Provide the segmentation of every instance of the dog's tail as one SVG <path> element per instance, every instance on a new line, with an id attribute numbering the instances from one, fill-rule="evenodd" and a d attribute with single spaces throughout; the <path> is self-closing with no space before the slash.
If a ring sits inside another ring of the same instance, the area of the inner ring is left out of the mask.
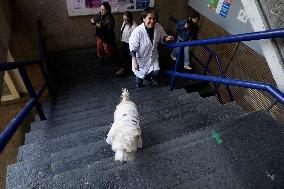
<path id="1" fill-rule="evenodd" d="M 121 94 L 122 101 L 130 101 L 129 97 L 129 93 L 127 89 L 125 87 L 122 91 L 122 96 Z"/>

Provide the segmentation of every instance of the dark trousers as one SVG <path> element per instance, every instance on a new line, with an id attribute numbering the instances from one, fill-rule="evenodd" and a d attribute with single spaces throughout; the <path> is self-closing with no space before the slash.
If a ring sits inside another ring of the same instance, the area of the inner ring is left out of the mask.
<path id="1" fill-rule="evenodd" d="M 159 74 L 159 70 L 155 70 L 157 71 L 153 71 L 146 75 L 145 80 L 149 81 L 150 82 L 157 81 L 157 78 Z M 136 81 L 137 87 L 142 87 L 143 85 L 143 79 L 142 79 L 138 77 L 136 77 Z"/>
<path id="2" fill-rule="evenodd" d="M 129 43 L 123 42 L 121 42 L 120 52 L 119 55 L 120 59 L 119 61 L 120 67 L 124 68 L 126 70 L 130 70 L 131 68 L 131 57 L 129 49 Z"/>

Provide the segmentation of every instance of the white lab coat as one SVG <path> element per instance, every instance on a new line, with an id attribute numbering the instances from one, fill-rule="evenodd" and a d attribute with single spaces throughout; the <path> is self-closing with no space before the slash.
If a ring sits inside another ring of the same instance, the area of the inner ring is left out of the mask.
<path id="1" fill-rule="evenodd" d="M 132 66 L 132 70 L 136 76 L 143 79 L 146 75 L 153 71 L 158 70 L 160 70 L 158 59 L 159 56 L 157 47 L 159 42 L 162 42 L 163 38 L 167 35 L 162 26 L 158 23 L 157 22 L 154 28 L 154 32 L 153 45 L 151 42 L 148 34 L 145 28 L 145 26 L 143 22 L 142 24 L 135 28 L 130 37 L 129 42 L 129 46 L 130 52 L 135 51 L 136 53 L 136 59 L 139 66 L 139 71 L 135 69 L 133 65 Z"/>

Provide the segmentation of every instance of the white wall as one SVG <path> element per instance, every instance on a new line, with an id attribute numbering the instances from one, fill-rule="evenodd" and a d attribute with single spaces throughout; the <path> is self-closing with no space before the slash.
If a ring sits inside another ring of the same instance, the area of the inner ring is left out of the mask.
<path id="1" fill-rule="evenodd" d="M 246 24 L 238 20 L 237 17 L 239 13 L 240 9 L 244 9 L 240 0 L 233 0 L 226 18 L 209 9 L 208 8 L 207 4 L 208 0 L 188 0 L 188 5 L 199 12 L 201 14 L 209 19 L 216 24 L 221 27 L 229 33 L 232 34 L 236 34 L 253 32 L 253 28 L 248 20 Z M 249 42 L 245 42 L 245 44 L 260 54 L 263 55 L 261 47 L 258 41 L 251 41 Z"/>
<path id="2" fill-rule="evenodd" d="M 258 3 L 254 0 L 233 0 L 228 14 L 226 18 L 219 15 L 211 10 L 208 9 L 207 4 L 208 0 L 188 0 L 188 5 L 196 10 L 224 29 L 231 34 L 246 33 L 256 31 L 256 32 L 261 31 L 267 30 L 267 25 L 264 18 Z M 263 56 L 264 56 L 270 69 L 278 88 L 284 93 L 284 67 L 275 45 L 271 40 L 261 40 L 259 41 L 255 41 L 245 42 L 245 44 Z M 240 9 L 244 9 L 248 15 L 249 20 L 245 24 L 237 19 Z"/>

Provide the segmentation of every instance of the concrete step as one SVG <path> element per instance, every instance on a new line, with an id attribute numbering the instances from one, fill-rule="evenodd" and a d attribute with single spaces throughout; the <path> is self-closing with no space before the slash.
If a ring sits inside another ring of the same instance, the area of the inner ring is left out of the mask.
<path id="1" fill-rule="evenodd" d="M 37 126 L 35 126 L 39 128 L 33 128 L 35 124 L 32 124 L 32 130 L 39 129 L 43 128 L 42 127 L 38 125 L 45 125 L 44 128 L 47 124 L 50 127 L 54 127 L 60 125 L 67 124 L 76 121 L 80 120 L 84 120 L 92 117 L 97 119 L 96 123 L 98 123 L 102 124 L 111 121 L 113 118 L 113 113 L 115 109 L 113 107 L 109 107 L 108 106 L 107 111 L 103 111 L 101 112 L 97 110 L 92 110 L 79 112 L 71 115 L 62 116 L 58 117 L 53 117 L 52 119 L 41 122 L 37 122 Z M 171 106 L 177 102 L 175 102 L 176 98 L 175 98 L 174 97 L 173 102 L 170 102 L 169 105 L 170 107 Z M 152 106 L 148 106 L 150 110 L 148 111 L 154 111 L 153 107 Z M 165 107 L 169 106 L 167 104 L 166 104 L 163 106 Z M 188 101 L 188 99 L 185 99 L 185 101 Z M 103 109 L 104 110 L 105 110 L 104 106 Z M 114 104 L 117 105 L 117 104 L 118 103 Z M 101 117 L 104 116 L 106 117 Z"/>
<path id="2" fill-rule="evenodd" d="M 108 157 L 113 156 L 113 153 L 108 144 L 104 140 L 94 143 L 90 143 L 83 146 L 78 147 L 58 152 L 45 157 L 44 159 L 40 158 L 34 160 L 28 159 L 24 161 L 9 167 L 9 177 L 14 178 L 13 174 L 17 174 L 17 179 L 14 179 L 14 183 L 20 183 L 24 181 L 30 183 L 36 183 L 40 181 L 45 180 L 52 177 L 52 175 L 58 174 L 68 170 L 77 169 L 80 167 L 87 167 Z M 160 153 L 172 150 L 185 144 L 191 141 L 192 142 L 198 139 L 205 134 L 202 132 L 195 133 L 191 133 L 190 138 L 186 135 L 168 142 L 166 140 L 164 143 L 155 145 L 152 149 L 152 153 Z M 142 134 L 144 146 L 143 149 L 151 146 L 150 143 L 154 142 L 153 145 L 159 141 L 151 141 L 152 135 Z M 174 120 L 168 124 L 168 128 L 172 127 L 173 123 L 178 124 L 176 120 Z M 109 161 L 112 162 L 114 158 L 109 158 Z M 160 138 L 160 141 L 163 140 L 165 139 Z M 229 130 L 229 127 L 224 128 Z M 39 171 L 42 174 L 38 174 Z M 187 128 L 191 128 L 190 126 Z"/>
<path id="3" fill-rule="evenodd" d="M 32 131 L 41 129 L 53 127 L 65 124 L 70 124 L 70 122 L 74 122 L 80 120 L 85 120 L 91 118 L 95 118 L 97 119 L 101 117 L 106 115 L 109 116 L 113 115 L 114 110 L 115 112 L 115 106 L 119 103 L 115 103 L 112 105 L 107 105 L 100 108 L 98 108 L 94 110 L 85 111 L 72 115 L 61 116 L 61 117 L 51 119 L 40 122 L 33 122 L 31 126 Z M 183 102 L 185 103 L 193 101 L 201 100 L 200 96 L 195 93 L 196 94 L 193 93 L 189 95 L 184 94 L 177 96 L 176 97 L 176 92 L 174 93 L 170 93 L 169 98 L 173 97 L 174 98 L 167 103 L 162 104 L 165 106 L 170 106 L 175 103 Z M 140 107 L 140 103 L 143 107 L 145 104 L 145 108 L 150 109 L 147 111 L 154 111 L 157 107 L 153 108 L 152 104 L 157 103 L 163 103 L 164 99 L 156 98 L 149 99 L 145 97 L 146 98 L 134 100 L 138 101 L 137 106 Z M 147 102 L 143 102 L 145 101 L 142 99 L 146 99 Z"/>
<path id="4" fill-rule="evenodd" d="M 39 141 L 35 143 L 25 145 L 20 147 L 18 155 L 18 161 L 21 161 L 27 158 L 29 159 L 41 157 L 48 154 L 65 149 L 74 147 L 79 145 L 83 145 L 87 142 L 94 142 L 102 139 L 106 136 L 111 124 L 104 127 L 98 128 L 94 127 L 86 131 L 85 130 L 74 133 L 68 134 L 61 137 L 45 140 L 47 141 Z M 141 128 L 143 133 L 143 127 L 146 125 L 150 126 L 155 125 L 160 122 L 166 122 L 171 119 L 183 118 L 187 118 L 191 114 L 195 113 L 196 114 L 200 111 L 205 107 L 210 110 L 210 107 L 215 109 L 219 108 L 219 110 L 221 106 L 213 106 L 208 107 L 208 103 L 197 101 L 189 104 L 178 107 L 172 107 L 171 110 L 166 109 L 155 112 L 144 113 L 140 118 L 141 122 Z M 202 121 L 206 123 L 203 119 Z"/>
<path id="5" fill-rule="evenodd" d="M 132 81 L 119 82 L 115 81 L 116 82 L 110 81 L 110 82 L 92 83 L 86 84 L 79 87 L 75 87 L 74 89 L 66 90 L 61 90 L 59 93 L 58 91 L 55 98 L 54 96 L 54 100 L 58 102 L 63 101 L 67 101 L 65 100 L 71 97 L 76 97 L 76 96 L 84 98 L 85 97 L 89 95 L 97 96 L 102 92 L 108 92 L 110 93 L 114 91 L 112 90 L 117 90 L 117 89 L 121 91 L 122 88 L 126 88 L 130 90 L 135 89 L 136 89 L 135 83 L 134 80 Z"/>
<path id="6" fill-rule="evenodd" d="M 93 98 L 93 97 L 87 100 L 81 101 L 74 99 L 67 104 L 55 104 L 57 105 L 49 104 L 44 106 L 44 112 L 47 118 L 51 119 L 54 117 L 58 117 L 65 116 L 69 114 L 75 114 L 79 112 L 88 111 L 90 110 L 101 109 L 96 111 L 100 112 L 103 111 L 103 108 L 115 108 L 118 103 L 120 102 L 121 90 L 115 92 L 117 93 L 109 94 L 101 94 L 101 96 L 107 96 L 102 99 L 102 97 Z M 169 92 L 169 88 L 153 88 L 153 90 L 146 90 L 138 92 L 135 90 L 130 92 L 130 96 L 131 100 L 137 104 L 144 103 L 150 101 L 155 101 L 159 100 L 160 101 L 164 100 L 165 101 L 169 98 L 171 98 L 167 100 L 173 100 L 180 95 L 186 95 L 185 90 L 177 90 L 174 92 Z M 188 96 L 189 100 L 191 98 L 189 94 Z M 35 119 L 39 121 L 39 118 Z"/>
<path id="7" fill-rule="evenodd" d="M 93 116 L 89 119 L 82 121 L 80 120 L 54 127 L 50 127 L 46 129 L 38 129 L 33 131 L 26 134 L 25 143 L 26 144 L 39 141 L 43 141 L 46 139 L 61 136 L 69 133 L 74 132 L 92 127 L 98 127 L 106 125 L 110 125 L 113 121 L 113 115 L 114 109 L 107 113 L 103 113 Z M 166 104 L 162 101 L 163 102 L 157 101 L 152 103 L 146 100 L 144 104 L 140 104 L 136 107 L 138 107 L 139 112 L 143 112 L 143 115 L 148 115 L 153 113 L 150 112 L 156 111 L 162 107 L 163 109 L 168 107 L 173 108 L 176 106 L 185 105 L 189 103 L 186 98 L 180 98 L 169 102 L 170 103 Z M 189 95 L 191 100 L 190 103 L 202 101 L 203 99 L 196 95 L 193 94 Z M 140 118 L 142 123 L 147 123 L 155 118 L 149 117 L 151 118 L 146 117 L 144 118 L 141 114 Z M 218 102 L 214 98 L 210 98 L 212 99 L 207 99 L 208 103 L 214 103 L 218 106 Z M 104 120 L 98 120 L 98 116 L 103 116 Z M 97 112 L 103 112 L 102 110 Z M 158 106 L 159 108 L 154 109 Z M 159 120 L 161 119 L 156 119 Z"/>
<path id="8" fill-rule="evenodd" d="M 197 127 L 192 127 L 189 125 L 183 124 L 187 128 L 186 132 L 180 133 L 178 131 L 179 124 L 180 120 L 175 120 L 170 122 L 169 126 L 163 125 L 165 129 L 158 128 L 153 132 L 154 129 L 150 128 L 143 128 L 142 136 L 143 144 L 143 149 L 150 148 L 155 145 L 155 153 L 160 153 L 172 150 L 172 149 L 182 145 L 184 143 L 199 138 L 198 134 L 195 137 L 192 133 L 193 133 Z M 76 150 L 72 149 L 67 154 L 83 154 L 85 155 L 76 156 L 76 158 L 66 158 L 70 155 L 63 154 L 60 152 L 57 154 L 61 154 L 62 161 L 52 163 L 52 167 L 53 173 L 57 174 L 65 171 L 75 169 L 81 167 L 87 167 L 97 161 L 100 161 L 111 156 L 113 157 L 114 155 L 109 145 L 105 144 L 105 147 L 100 146 L 105 154 L 102 155 L 98 152 L 90 152 L 93 150 L 85 150 L 92 148 L 98 150 L 96 144 L 92 144 L 85 147 L 76 148 Z M 169 129 L 170 126 L 172 126 L 172 123 L 176 123 L 177 128 L 172 130 L 171 135 L 167 136 L 163 130 Z M 190 133 L 190 137 L 186 134 Z M 158 129 L 161 132 L 157 132 Z"/>
<path id="9" fill-rule="evenodd" d="M 154 138 L 150 136 L 152 135 L 149 135 L 148 139 L 149 138 L 148 140 L 147 137 L 142 138 L 144 139 L 144 143 L 146 147 L 148 146 L 152 146 L 148 144 L 152 142 L 153 144 L 159 142 L 156 140 L 151 140 L 151 138 Z M 88 163 L 89 161 L 92 157 L 90 155 L 89 159 L 87 156 L 84 160 L 78 162 L 84 162 Z M 168 129 L 171 128 L 174 123 L 177 123 L 175 122 L 171 123 L 170 123 L 167 128 L 164 129 Z M 160 134 L 162 136 L 164 136 L 160 133 L 159 132 L 157 136 Z M 166 138 L 161 138 L 164 140 L 166 140 Z M 73 163 L 75 165 L 76 165 L 74 161 Z M 146 136 L 148 135 L 143 134 Z M 189 128 L 191 128 L 190 125 Z"/>
<path id="10" fill-rule="evenodd" d="M 184 88 L 187 92 L 191 93 L 192 92 L 198 92 L 200 95 L 201 96 L 205 98 L 205 97 L 214 96 L 216 94 L 216 90 L 211 86 L 209 82 L 196 80 L 191 80 L 184 78 L 179 78 L 176 85 L 176 88 Z"/>
<path id="11" fill-rule="evenodd" d="M 72 187 L 85 188 L 158 188 L 169 188 L 177 186 L 187 182 L 197 187 L 200 185 L 194 185 L 198 179 L 207 177 L 214 172 L 222 169 L 231 168 L 235 176 L 234 181 L 242 181 L 240 185 L 251 188 L 272 188 L 278 184 L 281 179 L 281 167 L 277 166 L 283 166 L 284 158 L 279 152 L 284 149 L 284 145 L 277 146 L 279 141 L 284 141 L 283 132 L 283 127 L 270 118 L 266 119 L 267 117 L 262 114 L 245 116 L 240 119 L 236 119 L 212 128 L 219 133 L 224 143 L 218 144 L 211 138 L 212 130 L 207 128 L 207 137 L 194 143 L 190 143 L 167 153 L 149 153 L 146 149 L 138 152 L 136 160 L 132 163 L 120 164 L 108 161 L 95 163 L 91 166 L 56 175 L 47 183 L 43 183 L 44 188 L 68 188 Z M 273 162 L 272 153 L 277 160 L 275 167 L 278 170 L 267 170 Z M 257 145 L 266 139 L 271 142 L 269 146 Z M 245 154 L 248 147 L 251 151 L 250 156 L 239 156 L 236 154 Z M 275 175 L 276 180 L 271 179 L 267 174 L 279 173 Z M 246 143 L 242 142 L 244 138 L 251 143 Z M 243 127 L 247 127 L 250 125 L 249 132 Z M 269 128 L 269 134 L 273 133 L 275 135 L 266 135 Z M 231 138 L 238 138 L 240 143 Z M 218 128 L 227 128 L 225 131 Z M 263 181 L 264 185 L 260 185 Z M 254 121 L 257 119 L 261 121 Z"/>

